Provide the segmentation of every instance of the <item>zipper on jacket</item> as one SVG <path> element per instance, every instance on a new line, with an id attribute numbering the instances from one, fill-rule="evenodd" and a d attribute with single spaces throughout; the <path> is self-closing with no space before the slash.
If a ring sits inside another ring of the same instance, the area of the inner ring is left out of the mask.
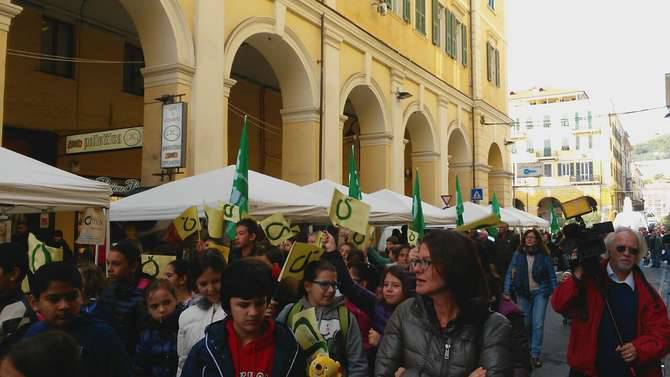
<path id="1" fill-rule="evenodd" d="M 445 349 L 444 358 L 445 360 L 449 360 L 450 358 L 450 354 L 451 344 L 447 343 L 445 343 Z"/>

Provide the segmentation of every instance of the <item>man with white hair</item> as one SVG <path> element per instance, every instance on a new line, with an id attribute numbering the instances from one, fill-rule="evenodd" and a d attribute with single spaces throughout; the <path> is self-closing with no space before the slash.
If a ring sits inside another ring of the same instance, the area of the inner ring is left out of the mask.
<path id="1" fill-rule="evenodd" d="M 571 334 L 569 342 L 567 361 L 571 368 L 571 376 L 633 376 L 642 377 L 661 376 L 660 360 L 667 354 L 670 346 L 670 325 L 665 304 L 658 293 L 646 279 L 638 264 L 647 251 L 646 244 L 639 233 L 628 228 L 618 228 L 604 239 L 608 256 L 601 262 L 600 276 L 584 276 L 581 266 L 576 268 L 573 276 L 567 277 L 554 292 L 551 302 L 554 310 L 572 318 Z M 605 308 L 609 305 L 611 313 Z"/>

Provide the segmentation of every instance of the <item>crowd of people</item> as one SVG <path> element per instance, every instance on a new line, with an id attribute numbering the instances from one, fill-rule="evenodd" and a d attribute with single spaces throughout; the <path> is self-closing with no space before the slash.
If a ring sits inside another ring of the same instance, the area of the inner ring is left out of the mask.
<path id="1" fill-rule="evenodd" d="M 670 327 L 666 306 L 638 266 L 646 255 L 648 240 L 636 230 L 619 229 L 605 237 L 606 253 L 591 268 L 581 264 L 579 255 L 562 236 L 530 229 L 519 235 L 504 224 L 490 234 L 486 229 L 463 233 L 450 230 L 429 230 L 416 246 L 409 246 L 406 231 L 395 231 L 382 251 L 369 246 L 361 250 L 348 240 L 346 232 L 329 228 L 285 241 L 278 247 L 270 246 L 258 224 L 246 218 L 238 223 L 232 249 L 227 256 L 207 242 L 199 242 L 194 251 L 170 263 L 156 280 L 141 272 L 142 245 L 134 239 L 119 240 L 106 255 L 107 275 L 95 264 L 75 264 L 73 260 L 46 264 L 29 274 L 27 249 L 20 241 L 0 245 L 0 376 L 48 377 L 123 376 L 154 377 L 235 376 L 239 377 L 304 376 L 316 355 L 324 353 L 337 363 L 344 377 L 487 376 L 530 376 L 532 369 L 542 367 L 543 325 L 548 304 L 572 322 L 568 359 L 572 376 L 660 376 L 660 361 L 670 349 Z M 324 254 L 304 267 L 303 279 L 297 286 L 277 282 L 293 242 L 320 243 Z M 316 325 L 306 332 L 318 342 L 305 342 L 305 324 L 311 320 Z M 21 292 L 21 282 L 28 276 L 30 292 Z"/>

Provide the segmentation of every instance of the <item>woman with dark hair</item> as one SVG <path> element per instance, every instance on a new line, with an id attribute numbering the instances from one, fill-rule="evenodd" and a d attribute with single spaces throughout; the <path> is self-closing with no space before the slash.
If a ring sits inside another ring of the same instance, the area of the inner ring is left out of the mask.
<path id="1" fill-rule="evenodd" d="M 344 297 L 335 295 L 339 285 L 336 267 L 324 259 L 308 263 L 304 271 L 304 278 L 301 287 L 303 296 L 297 303 L 287 305 L 277 317 L 277 322 L 287 324 L 290 329 L 295 330 L 299 314 L 305 310 L 314 309 L 317 322 L 315 331 L 319 332 L 326 344 L 330 357 L 340 363 L 344 377 L 368 377 L 368 363 L 363 350 L 361 335 L 357 320 L 347 309 L 344 301 Z M 307 357 L 310 361 L 313 355 L 308 354 Z M 313 352 L 312 347 L 307 347 Z"/>
<path id="2" fill-rule="evenodd" d="M 175 290 L 178 303 L 179 303 L 187 307 L 191 306 L 194 302 L 191 288 L 191 284 L 189 284 L 189 262 L 182 259 L 178 259 L 170 262 L 167 266 L 165 272 L 165 278 L 171 282 Z"/>
<path id="3" fill-rule="evenodd" d="M 79 264 L 78 269 L 82 277 L 83 285 L 82 293 L 83 304 L 81 310 L 86 313 L 91 313 L 96 309 L 97 301 L 102 291 L 108 286 L 103 271 L 96 265 L 89 262 Z"/>
<path id="4" fill-rule="evenodd" d="M 226 263 L 219 251 L 214 249 L 207 249 L 193 260 L 189 268 L 189 278 L 190 288 L 199 295 L 194 304 L 184 311 L 179 318 L 179 329 L 177 341 L 177 348 L 179 359 L 179 369 L 177 375 L 181 375 L 181 370 L 191 349 L 205 334 L 205 328 L 211 323 L 225 319 L 226 315 L 221 306 L 221 282 Z"/>
<path id="5" fill-rule="evenodd" d="M 375 376 L 382 377 L 393 376 L 402 377 L 427 376 L 431 377 L 446 376 L 504 376 L 511 371 L 509 344 L 511 331 L 510 323 L 503 315 L 489 311 L 489 294 L 476 247 L 472 240 L 457 232 L 446 230 L 433 230 L 425 236 L 419 248 L 419 258 L 409 262 L 416 275 L 416 297 L 405 301 L 397 307 L 386 326 L 385 333 L 377 354 Z"/>
<path id="6" fill-rule="evenodd" d="M 0 376 L 25 377 L 84 377 L 84 372 L 79 344 L 67 333 L 60 331 L 49 331 L 23 340 L 12 347 L 0 365 Z"/>
<path id="7" fill-rule="evenodd" d="M 522 246 L 514 253 L 506 274 L 504 285 L 504 293 L 508 298 L 514 293 L 517 298 L 517 302 L 525 314 L 525 322 L 531 342 L 531 356 L 533 367 L 538 368 L 542 366 L 540 359 L 543 334 L 543 328 L 547 306 L 549 298 L 557 286 L 556 276 L 552 261 L 547 248 L 542 239 L 540 232 L 535 229 L 530 229 L 525 232 L 522 238 Z"/>

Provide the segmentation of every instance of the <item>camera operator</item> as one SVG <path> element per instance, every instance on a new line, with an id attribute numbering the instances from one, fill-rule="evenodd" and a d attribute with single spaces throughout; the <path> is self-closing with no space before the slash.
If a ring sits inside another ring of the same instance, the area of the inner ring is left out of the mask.
<path id="1" fill-rule="evenodd" d="M 571 369 L 570 376 L 661 376 L 660 360 L 666 355 L 670 346 L 670 325 L 666 307 L 658 293 L 647 281 L 638 264 L 647 251 L 646 244 L 639 233 L 628 228 L 618 228 L 604 239 L 608 256 L 595 268 L 594 277 L 582 265 L 575 268 L 574 275 L 566 278 L 555 292 L 551 300 L 554 310 L 573 319 L 567 357 Z M 606 309 L 608 303 L 611 310 Z"/>

